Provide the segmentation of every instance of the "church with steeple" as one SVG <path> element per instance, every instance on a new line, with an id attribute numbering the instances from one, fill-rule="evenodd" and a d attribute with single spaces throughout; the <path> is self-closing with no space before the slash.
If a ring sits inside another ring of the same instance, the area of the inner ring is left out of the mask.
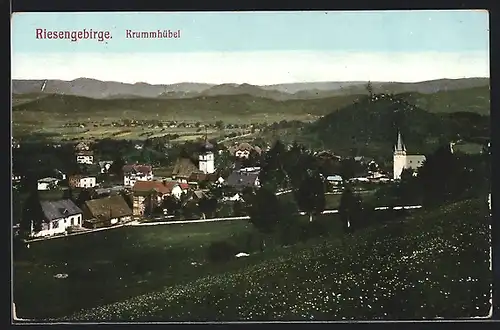
<path id="1" fill-rule="evenodd" d="M 198 158 L 199 164 L 198 162 L 199 169 L 202 173 L 207 174 L 211 174 L 215 172 L 214 155 L 213 150 L 214 146 L 207 140 L 207 136 L 205 136 L 205 139 L 201 146 Z"/>
<path id="2" fill-rule="evenodd" d="M 403 142 L 402 137 L 399 131 L 398 132 L 397 144 L 395 145 L 393 157 L 393 179 L 397 180 L 401 179 L 401 174 L 404 169 L 411 169 L 416 170 L 422 165 L 426 158 L 425 155 L 408 155 L 406 151 L 406 147 Z"/>

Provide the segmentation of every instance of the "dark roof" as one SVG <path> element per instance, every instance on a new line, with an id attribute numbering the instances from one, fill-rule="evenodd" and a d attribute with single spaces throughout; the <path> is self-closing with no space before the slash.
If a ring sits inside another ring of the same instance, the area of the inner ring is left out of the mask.
<path id="1" fill-rule="evenodd" d="M 233 171 L 229 176 L 226 181 L 226 184 L 232 187 L 237 188 L 249 187 L 253 187 L 255 186 L 255 182 L 258 178 L 259 174 L 258 172 L 247 172 Z"/>
<path id="2" fill-rule="evenodd" d="M 79 142 L 79 143 L 75 145 L 75 149 L 78 150 L 89 150 L 89 144 L 84 142 Z"/>
<path id="3" fill-rule="evenodd" d="M 117 218 L 132 215 L 132 211 L 127 204 L 123 197 L 119 195 L 115 195 L 108 197 L 86 201 L 85 204 L 91 214 L 92 217 L 98 220 L 103 221 L 109 220 L 113 218 Z"/>
<path id="4" fill-rule="evenodd" d="M 191 182 L 213 181 L 216 181 L 218 178 L 216 173 L 204 174 L 206 173 L 198 172 L 194 172 L 189 176 L 188 180 Z"/>
<path id="5" fill-rule="evenodd" d="M 83 156 L 91 156 L 93 155 L 93 151 L 91 150 L 77 150 L 76 155 Z"/>
<path id="6" fill-rule="evenodd" d="M 249 143 L 245 142 L 241 143 L 237 148 L 237 150 L 244 151 L 250 151 L 254 149 Z"/>
<path id="7" fill-rule="evenodd" d="M 201 173 L 201 172 L 191 159 L 187 158 L 178 158 L 175 164 L 172 173 L 172 177 L 188 178 L 194 173 Z"/>
<path id="8" fill-rule="evenodd" d="M 204 151 L 209 151 L 213 150 L 214 146 L 209 142 L 205 140 L 205 142 L 204 140 L 201 145 L 201 149 L 202 153 Z"/>
<path id="9" fill-rule="evenodd" d="M 40 202 L 43 212 L 45 216 L 46 220 L 50 221 L 63 218 L 74 215 L 82 213 L 82 210 L 69 199 L 64 200 L 50 201 L 42 201 Z"/>

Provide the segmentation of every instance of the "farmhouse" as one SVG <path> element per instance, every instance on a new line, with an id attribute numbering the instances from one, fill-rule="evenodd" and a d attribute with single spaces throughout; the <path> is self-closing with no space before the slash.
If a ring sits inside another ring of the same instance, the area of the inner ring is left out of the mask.
<path id="1" fill-rule="evenodd" d="M 96 186 L 96 177 L 90 176 L 78 175 L 74 175 L 69 177 L 69 185 L 73 188 L 92 188 Z"/>
<path id="2" fill-rule="evenodd" d="M 37 183 L 38 190 L 49 190 L 53 189 L 58 185 L 59 181 L 59 179 L 50 177 L 46 177 L 48 178 L 43 178 L 38 180 Z"/>
<path id="3" fill-rule="evenodd" d="M 152 167 L 148 165 L 131 164 L 133 165 L 127 165 L 123 166 L 124 182 L 125 187 L 133 187 L 136 181 L 153 181 L 153 174 Z"/>
<path id="4" fill-rule="evenodd" d="M 132 211 L 127 204 L 123 197 L 118 195 L 86 201 L 82 207 L 85 220 L 83 226 L 89 228 L 97 228 L 110 226 L 125 222 L 132 220 Z"/>
<path id="5" fill-rule="evenodd" d="M 248 143 L 244 142 L 238 145 L 239 146 L 229 148 L 230 153 L 236 157 L 239 158 L 244 158 L 248 159 L 253 151 L 255 153 L 259 155 L 260 155 L 262 151 L 260 147 L 251 145 Z"/>
<path id="6" fill-rule="evenodd" d="M 80 227 L 82 224 L 82 210 L 67 198 L 66 200 L 50 201 L 42 201 L 40 202 L 44 217 L 41 230 L 35 233 L 32 227 L 32 236 L 39 237 L 65 233 L 69 227 Z"/>
<path id="7" fill-rule="evenodd" d="M 148 197 L 152 198 L 148 201 L 152 203 L 152 206 L 159 206 L 165 197 L 172 195 L 177 198 L 180 198 L 183 193 L 186 193 L 189 187 L 187 183 L 181 183 L 173 181 L 137 181 L 132 189 L 133 193 L 133 214 L 137 216 L 142 216 L 144 214 Z"/>
<path id="8" fill-rule="evenodd" d="M 90 148 L 88 144 L 84 142 L 80 142 L 75 146 L 75 150 L 76 160 L 78 164 L 85 164 L 92 165 L 94 160 L 94 157 L 93 152 Z"/>
<path id="9" fill-rule="evenodd" d="M 406 148 L 403 142 L 400 132 L 398 132 L 398 138 L 397 143 L 394 150 L 393 159 L 393 179 L 398 181 L 401 177 L 401 174 L 404 169 L 411 169 L 415 170 L 422 166 L 426 158 L 424 155 L 408 155 L 406 152 Z"/>
<path id="10" fill-rule="evenodd" d="M 183 183 L 187 183 L 189 179 L 193 176 L 204 174 L 203 172 L 199 170 L 197 166 L 192 159 L 186 157 L 182 157 L 177 159 L 172 172 L 172 178 L 177 181 Z"/>

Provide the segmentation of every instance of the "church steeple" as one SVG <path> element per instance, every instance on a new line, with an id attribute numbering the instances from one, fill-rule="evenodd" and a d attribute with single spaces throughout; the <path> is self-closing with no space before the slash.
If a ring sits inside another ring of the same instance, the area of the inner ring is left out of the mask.
<path id="1" fill-rule="evenodd" d="M 396 144 L 394 152 L 397 153 L 406 153 L 406 149 L 401 136 L 401 133 L 398 129 L 398 135 L 397 144 Z"/>

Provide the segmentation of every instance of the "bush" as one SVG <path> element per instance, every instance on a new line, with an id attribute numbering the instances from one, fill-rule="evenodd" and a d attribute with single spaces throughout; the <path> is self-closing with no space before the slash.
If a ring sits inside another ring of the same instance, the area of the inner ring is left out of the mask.
<path id="1" fill-rule="evenodd" d="M 209 246 L 208 251 L 208 261 L 215 263 L 222 263 L 227 262 L 233 258 L 236 253 L 236 247 L 233 245 L 225 241 L 217 241 L 219 242 L 214 242 Z"/>

